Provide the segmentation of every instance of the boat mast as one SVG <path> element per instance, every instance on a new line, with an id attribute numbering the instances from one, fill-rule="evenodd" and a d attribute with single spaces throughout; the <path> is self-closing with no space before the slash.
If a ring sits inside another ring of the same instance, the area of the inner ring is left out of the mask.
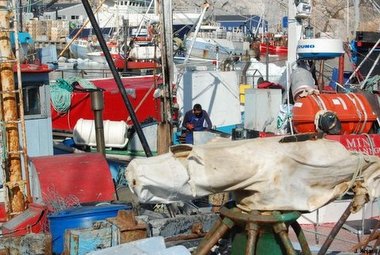
<path id="1" fill-rule="evenodd" d="M 161 122 L 158 127 L 157 152 L 160 154 L 168 152 L 169 147 L 172 143 L 172 123 L 173 89 L 175 90 L 173 83 L 174 77 L 173 54 L 173 17 L 172 0 L 158 0 L 161 28 L 161 36 L 160 36 L 162 68 L 163 82 L 163 93 L 161 97 Z"/>
<path id="2" fill-rule="evenodd" d="M 296 62 L 297 57 L 296 52 L 298 41 L 301 37 L 302 29 L 302 22 L 301 20 L 296 18 L 296 13 L 297 13 L 295 0 L 288 0 L 288 39 L 289 37 L 288 44 L 288 63 L 291 65 Z"/>

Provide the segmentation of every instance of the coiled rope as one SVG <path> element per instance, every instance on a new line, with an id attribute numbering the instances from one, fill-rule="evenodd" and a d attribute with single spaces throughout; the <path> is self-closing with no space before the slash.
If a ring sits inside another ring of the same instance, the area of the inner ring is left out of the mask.
<path id="1" fill-rule="evenodd" d="M 66 113 L 70 109 L 71 103 L 71 99 L 74 88 L 73 84 L 79 84 L 82 88 L 87 89 L 96 89 L 93 83 L 87 80 L 77 77 L 70 77 L 65 80 L 61 78 L 57 79 L 54 84 L 50 84 L 50 89 L 51 99 L 52 105 L 55 110 L 60 113 Z"/>

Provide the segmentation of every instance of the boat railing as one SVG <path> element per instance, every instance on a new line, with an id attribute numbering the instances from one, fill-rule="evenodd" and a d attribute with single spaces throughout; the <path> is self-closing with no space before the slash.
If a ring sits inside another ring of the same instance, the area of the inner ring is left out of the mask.
<path id="1" fill-rule="evenodd" d="M 108 69 L 85 69 L 87 70 L 81 69 L 76 70 L 74 69 L 58 69 L 53 72 L 55 77 L 64 79 L 65 78 L 70 77 L 74 75 L 79 76 L 83 78 L 107 78 L 112 77 L 112 72 Z"/>
<path id="2" fill-rule="evenodd" d="M 194 8 L 184 7 L 180 7 L 176 6 L 174 10 L 177 13 L 200 13 L 199 10 L 200 9 Z"/>
<path id="3" fill-rule="evenodd" d="M 226 39 L 230 41 L 241 42 L 243 42 L 245 39 L 244 33 L 240 32 L 233 32 L 227 31 L 229 32 L 223 31 L 212 31 L 208 32 L 199 32 L 198 35 L 199 38 L 210 39 Z M 191 33 L 190 36 L 194 36 L 194 33 Z"/>

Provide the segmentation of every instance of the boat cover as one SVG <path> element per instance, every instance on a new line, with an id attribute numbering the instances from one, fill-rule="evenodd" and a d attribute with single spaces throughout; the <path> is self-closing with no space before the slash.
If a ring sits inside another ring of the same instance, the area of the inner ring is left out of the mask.
<path id="1" fill-rule="evenodd" d="M 148 203 L 169 203 L 182 200 L 190 200 L 215 193 L 234 191 L 235 199 L 239 208 L 246 211 L 257 210 L 286 210 L 313 211 L 342 196 L 351 188 L 355 193 L 353 211 L 358 211 L 363 203 L 380 196 L 380 158 L 349 151 L 339 142 L 323 139 L 284 143 L 280 142 L 281 137 L 270 137 L 236 141 L 221 141 L 195 146 L 173 146 L 169 153 L 149 158 L 132 160 L 126 170 L 126 175 L 131 188 L 138 196 L 141 202 Z"/>

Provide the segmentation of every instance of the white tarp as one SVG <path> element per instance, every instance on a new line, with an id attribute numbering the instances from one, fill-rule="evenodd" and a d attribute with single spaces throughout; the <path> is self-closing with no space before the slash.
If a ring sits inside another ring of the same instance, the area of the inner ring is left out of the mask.
<path id="1" fill-rule="evenodd" d="M 188 200 L 216 193 L 227 191 L 234 191 L 237 204 L 242 209 L 247 211 L 256 210 L 289 210 L 312 211 L 334 200 L 346 192 L 349 187 L 353 187 L 362 201 L 367 198 L 372 199 L 380 196 L 380 158 L 348 151 L 339 142 L 322 139 L 299 142 L 279 143 L 280 137 L 273 137 L 236 141 L 220 141 L 192 147 L 172 147 L 172 152 L 155 157 L 143 159 L 136 159 L 131 161 L 126 171 L 128 182 L 131 188 L 138 196 L 141 202 L 150 203 L 168 203 L 183 200 Z"/>

